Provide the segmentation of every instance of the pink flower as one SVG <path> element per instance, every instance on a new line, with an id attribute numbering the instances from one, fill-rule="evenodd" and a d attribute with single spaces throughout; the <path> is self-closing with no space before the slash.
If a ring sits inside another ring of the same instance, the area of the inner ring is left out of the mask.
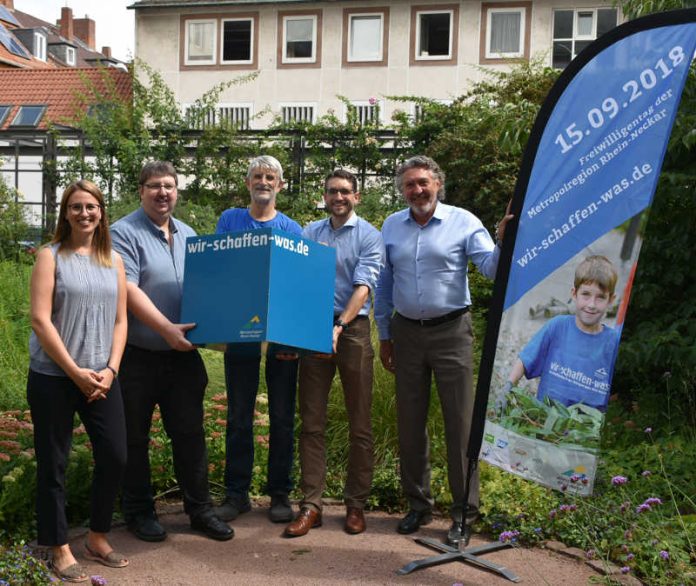
<path id="1" fill-rule="evenodd" d="M 377 98 L 373 96 L 371 96 L 368 101 L 371 106 L 373 106 L 377 104 Z"/>
<path id="2" fill-rule="evenodd" d="M 625 476 L 617 475 L 618 476 L 614 476 L 611 480 L 612 485 L 617 486 L 625 484 L 629 481 L 628 480 Z"/>

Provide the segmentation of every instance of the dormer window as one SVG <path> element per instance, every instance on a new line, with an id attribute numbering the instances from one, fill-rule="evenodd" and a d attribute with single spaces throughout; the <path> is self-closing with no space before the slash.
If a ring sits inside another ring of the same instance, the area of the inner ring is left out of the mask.
<path id="1" fill-rule="evenodd" d="M 40 60 L 45 62 L 47 58 L 47 39 L 44 33 L 40 31 L 34 31 L 34 39 L 33 54 L 36 59 Z"/>
<path id="2" fill-rule="evenodd" d="M 66 64 L 71 66 L 75 66 L 76 64 L 76 52 L 75 48 L 71 47 L 66 47 L 66 54 L 65 52 L 66 60 Z"/>

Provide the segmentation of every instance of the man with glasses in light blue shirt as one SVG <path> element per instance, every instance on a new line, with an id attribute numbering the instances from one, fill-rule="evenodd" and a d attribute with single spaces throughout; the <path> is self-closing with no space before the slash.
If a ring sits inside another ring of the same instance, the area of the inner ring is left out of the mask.
<path id="1" fill-rule="evenodd" d="M 220 541 L 231 539 L 235 532 L 215 514 L 209 492 L 207 454 L 203 424 L 203 400 L 208 378 L 201 356 L 185 335 L 195 324 L 179 324 L 182 295 L 186 238 L 196 234 L 193 229 L 172 216 L 178 199 L 177 174 L 170 162 L 152 161 L 143 166 L 139 180 L 140 208 L 116 222 L 111 229 L 113 247 L 123 258 L 127 281 L 127 302 L 129 313 L 128 340 L 121 364 L 120 378 L 126 418 L 128 455 L 123 487 L 122 512 L 129 529 L 140 539 L 152 542 L 163 541 L 167 535 L 157 518 L 151 483 L 149 453 L 150 433 L 154 409 L 158 404 L 166 433 L 171 441 L 175 474 L 183 497 L 185 512 L 189 515 L 192 528 Z"/>
<path id="2" fill-rule="evenodd" d="M 467 279 L 468 263 L 471 259 L 482 274 L 491 279 L 495 278 L 500 250 L 478 218 L 466 210 L 443 203 L 445 175 L 435 161 L 425 156 L 417 156 L 408 160 L 397 170 L 396 183 L 409 207 L 389 216 L 384 222 L 382 234 L 386 251 L 386 262 L 380 278 L 375 297 L 375 316 L 379 333 L 381 362 L 386 369 L 396 375 L 397 413 L 402 487 L 411 508 L 396 528 L 400 534 L 411 534 L 431 520 L 433 501 L 430 484 L 429 441 L 426 428 L 432 375 L 434 374 L 443 414 L 447 449 L 448 475 L 453 504 L 450 510 L 453 521 L 447 537 L 451 544 L 468 543 L 471 524 L 478 514 L 479 490 L 478 476 L 472 478 L 467 519 L 463 519 L 463 503 L 467 469 L 467 448 L 474 403 L 472 368 L 472 350 L 473 334 L 470 312 L 471 298 Z M 506 223 L 513 217 L 507 214 L 499 224 L 497 239 L 502 240 Z"/>
<path id="3" fill-rule="evenodd" d="M 329 392 L 337 367 L 340 375 L 349 424 L 349 450 L 347 476 L 344 492 L 346 511 L 344 530 L 349 534 L 360 534 L 367 529 L 363 510 L 370 491 L 373 469 L 373 446 L 371 415 L 374 352 L 371 344 L 369 315 L 371 304 L 371 296 L 384 261 L 383 245 L 379 231 L 353 211 L 360 201 L 356 177 L 344 169 L 336 169 L 325 180 L 324 200 L 330 217 L 310 224 L 303 230 L 303 236 L 336 249 L 336 272 L 334 304 L 333 355 L 308 355 L 301 358 L 299 380 L 299 402 L 302 425 L 299 440 L 301 472 L 300 484 L 303 495 L 299 515 L 285 528 L 286 537 L 299 537 L 322 524 L 322 493 L 325 487 L 326 467 L 325 432 Z"/>

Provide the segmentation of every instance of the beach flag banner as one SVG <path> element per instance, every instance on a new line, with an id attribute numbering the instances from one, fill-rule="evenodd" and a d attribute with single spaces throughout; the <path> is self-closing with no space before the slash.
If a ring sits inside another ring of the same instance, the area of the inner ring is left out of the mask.
<path id="1" fill-rule="evenodd" d="M 621 326 L 642 241 L 642 228 L 656 188 L 669 138 L 696 47 L 696 10 L 690 9 L 652 15 L 623 24 L 591 44 L 562 73 L 541 109 L 526 149 L 512 205 L 515 219 L 510 225 L 501 257 L 478 380 L 476 413 L 485 412 L 485 428 L 471 449 L 485 461 L 546 486 L 583 495 L 592 494 L 600 433 L 609 396 Z"/>

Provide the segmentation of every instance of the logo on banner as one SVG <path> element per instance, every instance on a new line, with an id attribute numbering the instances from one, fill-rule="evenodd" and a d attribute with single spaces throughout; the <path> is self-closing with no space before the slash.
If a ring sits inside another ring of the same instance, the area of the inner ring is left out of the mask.
<path id="1" fill-rule="evenodd" d="M 240 331 L 240 337 L 247 339 L 258 339 L 262 337 L 264 330 L 263 326 L 261 324 L 261 319 L 258 315 L 254 315 L 247 323 L 243 325 Z"/>

